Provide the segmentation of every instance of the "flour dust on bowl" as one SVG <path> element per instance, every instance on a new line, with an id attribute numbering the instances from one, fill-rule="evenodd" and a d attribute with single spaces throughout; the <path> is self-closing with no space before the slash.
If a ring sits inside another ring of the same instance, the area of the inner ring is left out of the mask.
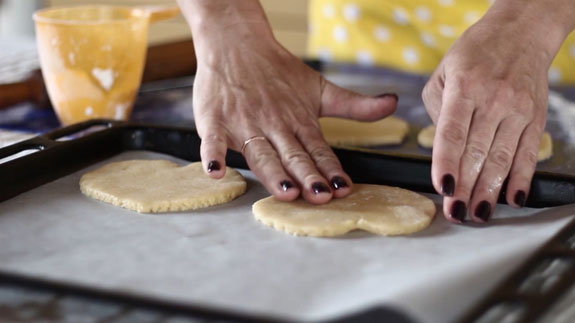
<path id="1" fill-rule="evenodd" d="M 96 118 L 104 118 L 126 120 L 130 115 L 141 80 L 145 60 L 148 37 L 148 27 L 150 23 L 158 20 L 171 18 L 179 13 L 179 9 L 172 7 L 129 7 L 107 6 L 81 6 L 67 8 L 45 9 L 35 13 L 34 18 L 36 25 L 37 44 L 43 75 L 52 104 L 61 122 L 65 125 Z"/>

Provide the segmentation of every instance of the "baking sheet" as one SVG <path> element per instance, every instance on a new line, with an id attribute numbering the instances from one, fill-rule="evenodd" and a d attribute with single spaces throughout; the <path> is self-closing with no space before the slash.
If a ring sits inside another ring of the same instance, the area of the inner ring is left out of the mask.
<path id="1" fill-rule="evenodd" d="M 460 315 L 570 220 L 575 213 L 574 205 L 547 209 L 513 209 L 507 206 L 498 206 L 491 225 L 483 227 L 450 225 L 439 212 L 431 227 L 421 233 L 405 237 L 382 237 L 356 231 L 343 237 L 330 239 L 295 237 L 267 228 L 252 218 L 251 209 L 253 202 L 268 195 L 251 172 L 241 171 L 249 181 L 247 194 L 230 203 L 197 212 L 152 215 L 136 213 L 89 199 L 80 193 L 77 182 L 82 174 L 103 163 L 99 164 L 33 190 L 0 204 L 0 269 L 50 279 L 213 307 L 294 320 L 323 320 L 366 309 L 379 304 L 393 305 L 421 322 L 450 322 Z M 148 152 L 126 152 L 105 162 L 132 159 L 167 159 L 186 163 L 169 156 Z"/>

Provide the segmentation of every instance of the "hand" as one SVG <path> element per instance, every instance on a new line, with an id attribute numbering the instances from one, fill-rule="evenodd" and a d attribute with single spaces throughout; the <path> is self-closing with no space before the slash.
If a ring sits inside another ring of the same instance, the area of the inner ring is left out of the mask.
<path id="1" fill-rule="evenodd" d="M 448 219 L 456 223 L 464 222 L 468 209 L 471 220 L 481 223 L 487 222 L 495 208 L 499 194 L 505 179 L 509 176 L 506 199 L 509 204 L 516 207 L 523 206 L 529 193 L 530 183 L 536 167 L 539 142 L 545 127 L 548 98 L 548 87 L 547 72 L 552 60 L 573 23 L 565 23 L 561 15 L 553 16 L 549 11 L 554 5 L 539 2 L 547 6 L 537 14 L 549 25 L 533 19 L 537 1 L 531 1 L 527 9 L 523 10 L 524 1 L 498 1 L 481 21 L 469 28 L 453 45 L 425 87 L 422 95 L 427 110 L 437 127 L 433 153 L 432 178 L 435 189 L 444 196 L 444 213 Z M 569 1 L 556 0 L 557 4 L 569 5 Z M 560 5 L 557 9 L 567 8 Z"/>
<path id="2" fill-rule="evenodd" d="M 197 130 L 202 139 L 201 156 L 206 173 L 215 178 L 223 177 L 225 170 L 225 156 L 228 148 L 243 152 L 249 166 L 271 194 L 282 200 L 292 200 L 301 195 L 310 202 L 319 204 L 327 202 L 333 197 L 341 197 L 350 193 L 352 182 L 323 138 L 317 118 L 323 116 L 343 117 L 366 121 L 379 119 L 394 112 L 397 102 L 393 95 L 376 98 L 363 96 L 337 87 L 308 67 L 277 43 L 264 20 L 251 19 L 248 23 L 243 21 L 219 28 L 208 37 L 205 29 L 201 40 L 196 42 L 198 57 L 198 68 L 194 85 L 193 102 Z M 247 139 L 258 137 L 243 147 Z"/>

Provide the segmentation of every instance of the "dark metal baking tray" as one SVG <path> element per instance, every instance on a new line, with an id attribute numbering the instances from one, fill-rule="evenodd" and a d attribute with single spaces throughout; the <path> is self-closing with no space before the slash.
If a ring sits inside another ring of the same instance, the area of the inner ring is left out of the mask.
<path id="1" fill-rule="evenodd" d="M 194 129 L 142 125 L 102 120 L 96 120 L 77 124 L 64 128 L 0 149 L 0 161 L 28 149 L 38 151 L 25 157 L 3 163 L 0 168 L 0 202 L 48 182 L 56 179 L 126 150 L 147 150 L 171 155 L 194 162 L 200 159 L 199 152 L 200 139 Z M 415 156 L 369 149 L 347 149 L 335 148 L 334 150 L 346 171 L 355 182 L 393 185 L 421 192 L 435 193 L 430 177 L 431 167 L 431 158 L 424 156 Z M 526 207 L 548 207 L 575 203 L 575 176 L 564 174 L 538 171 L 534 176 Z M 239 153 L 230 150 L 227 162 L 232 167 L 247 169 L 245 161 Z M 73 140 L 65 140 L 66 137 L 73 137 L 86 132 L 94 132 Z M 500 202 L 505 203 L 505 188 L 501 194 Z"/>
<path id="2" fill-rule="evenodd" d="M 200 139 L 194 129 L 143 125 L 105 120 L 95 120 L 78 124 L 27 140 L 0 150 L 0 160 L 28 150 L 36 152 L 0 164 L 0 202 L 67 175 L 122 152 L 130 150 L 145 150 L 168 154 L 190 161 L 200 160 L 199 151 Z M 430 158 L 366 150 L 334 149 L 345 169 L 354 181 L 398 186 L 422 192 L 433 192 L 430 176 Z M 274 318 L 258 317 L 188 304 L 169 303 L 165 301 L 97 290 L 80 286 L 52 282 L 0 271 L 0 286 L 16 286 L 50 291 L 59 295 L 71 295 L 97 301 L 122 304 L 131 308 L 150 308 L 168 313 L 208 319 L 221 319 L 227 321 L 280 321 Z M 575 177 L 563 174 L 537 172 L 534 178 L 527 206 L 544 207 L 575 203 Z M 341 319 L 341 321 L 361 322 L 366 321 L 412 322 L 408 317 L 390 308 L 379 307 Z M 238 168 L 248 168 L 243 158 L 238 152 L 229 151 L 227 165 Z M 575 230 L 573 222 L 567 230 Z M 558 296 L 556 291 L 552 296 Z M 572 255 L 572 250 L 567 253 Z"/>

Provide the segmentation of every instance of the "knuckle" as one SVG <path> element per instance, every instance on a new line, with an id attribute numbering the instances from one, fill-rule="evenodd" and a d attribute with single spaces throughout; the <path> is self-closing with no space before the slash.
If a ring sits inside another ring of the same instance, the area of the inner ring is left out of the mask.
<path id="1" fill-rule="evenodd" d="M 497 89 L 493 97 L 494 101 L 505 102 L 513 102 L 513 100 L 515 96 L 515 91 L 512 87 L 508 86 L 507 82 L 502 80 L 500 80 L 496 82 L 496 89 Z"/>
<path id="2" fill-rule="evenodd" d="M 501 122 L 505 117 L 509 115 L 509 111 L 508 107 L 512 106 L 503 101 L 495 100 L 491 102 L 486 102 L 486 105 L 479 108 L 477 116 L 483 120 L 494 122 Z"/>
<path id="3" fill-rule="evenodd" d="M 462 145 L 465 141 L 467 133 L 466 131 L 467 130 L 456 124 L 452 124 L 452 125 L 444 129 L 442 133 L 442 139 L 445 141 L 450 144 L 457 145 Z"/>
<path id="4" fill-rule="evenodd" d="M 516 104 L 509 100 L 502 98 L 505 96 L 500 94 L 496 94 L 493 98 L 485 101 L 485 106 L 479 109 L 482 111 L 482 117 L 487 120 L 491 120 L 496 119 L 500 120 L 513 113 L 509 113 L 515 109 Z"/>
<path id="5" fill-rule="evenodd" d="M 532 111 L 531 109 L 530 111 L 526 111 L 523 113 L 518 113 L 513 117 L 513 121 L 516 127 L 522 132 L 523 132 L 525 128 L 529 125 L 530 120 L 532 120 L 533 115 L 531 111 Z"/>
<path id="6" fill-rule="evenodd" d="M 476 160 L 483 160 L 487 156 L 488 146 L 483 143 L 475 140 L 471 140 L 467 146 L 467 152 L 471 158 L 475 159 Z"/>
<path id="7" fill-rule="evenodd" d="M 487 104 L 479 106 L 477 109 L 474 116 L 473 115 L 474 120 L 483 120 L 487 121 L 488 120 L 492 122 L 496 122 L 501 119 L 501 111 L 503 111 L 497 104 L 493 103 L 485 103 Z"/>
<path id="8" fill-rule="evenodd" d="M 470 141 L 466 149 L 466 153 L 468 157 L 469 158 L 473 161 L 478 161 L 483 162 L 487 156 L 487 154 L 488 148 L 483 144 L 476 141 Z"/>
<path id="9" fill-rule="evenodd" d="M 268 163 L 272 160 L 276 159 L 276 154 L 273 150 L 269 149 L 261 149 L 259 150 L 255 150 L 253 153 L 253 157 L 256 162 L 256 164 L 264 164 Z"/>
<path id="10" fill-rule="evenodd" d="M 513 153 L 509 148 L 505 147 L 498 147 L 491 153 L 491 157 L 490 159 L 493 164 L 501 169 L 508 169 L 513 159 L 514 154 Z"/>
<path id="11" fill-rule="evenodd" d="M 456 71 L 451 74 L 449 81 L 449 82 L 453 87 L 460 88 L 464 88 L 467 83 L 466 80 L 467 79 L 466 75 L 467 74 L 462 71 Z"/>
<path id="12" fill-rule="evenodd" d="M 278 169 L 281 169 L 281 164 L 275 154 L 268 152 L 259 152 L 254 154 L 251 158 L 248 158 L 248 163 L 251 169 L 258 170 L 262 173 L 267 175 L 267 177 L 278 174 Z"/>
<path id="13" fill-rule="evenodd" d="M 289 136 L 294 135 L 287 125 L 290 118 L 279 115 L 270 115 L 261 119 L 265 120 L 260 126 L 265 130 L 271 132 L 275 132 L 280 135 Z"/>
<path id="14" fill-rule="evenodd" d="M 278 145 L 281 143 L 288 142 L 288 143 L 292 142 L 294 136 L 293 132 L 289 131 L 289 130 L 282 126 L 275 128 L 266 128 L 263 133 L 266 133 L 266 137 L 269 139 L 272 144 L 277 143 Z"/>
<path id="15" fill-rule="evenodd" d="M 536 109 L 535 107 L 535 103 L 532 98 L 527 95 L 522 94 L 517 97 L 516 102 L 513 106 L 512 110 L 515 114 L 515 115 L 522 123 L 526 124 L 528 120 L 534 119 Z"/>
<path id="16" fill-rule="evenodd" d="M 308 163 L 310 159 L 308 153 L 302 150 L 298 149 L 291 149 L 282 154 L 282 157 L 287 164 L 290 165 L 298 164 L 303 163 Z"/>
<path id="17" fill-rule="evenodd" d="M 530 120 L 534 118 L 536 111 L 537 102 L 534 96 L 529 92 L 512 88 L 506 83 L 500 82 L 498 87 L 491 99 L 486 103 L 489 107 L 490 113 L 498 113 L 502 115 L 512 115 L 515 117 L 520 117 L 526 120 Z"/>
<path id="18" fill-rule="evenodd" d="M 530 108 L 534 106 L 535 102 L 534 98 L 531 94 L 524 92 L 520 92 L 515 95 L 515 96 L 514 100 L 519 108 Z"/>
<path id="19" fill-rule="evenodd" d="M 469 95 L 475 92 L 476 88 L 476 81 L 471 77 L 470 77 L 468 73 L 461 72 L 454 74 L 450 81 L 450 87 L 456 89 L 457 93 L 461 95 L 461 99 L 472 99 Z"/>
<path id="20" fill-rule="evenodd" d="M 225 137 L 222 135 L 218 133 L 210 133 L 208 134 L 203 136 L 202 139 L 203 142 L 209 144 L 221 142 L 225 142 Z"/>
<path id="21" fill-rule="evenodd" d="M 303 141 L 302 139 L 305 138 L 305 142 L 317 142 L 318 138 L 322 138 L 321 128 L 319 123 L 319 119 L 315 118 L 305 118 L 298 122 L 294 127 L 296 137 Z"/>
<path id="22" fill-rule="evenodd" d="M 312 147 L 309 152 L 310 154 L 316 162 L 331 162 L 334 158 L 334 156 L 332 152 L 329 148 L 318 146 L 314 147 Z"/>
<path id="23" fill-rule="evenodd" d="M 533 165 L 537 164 L 538 160 L 538 151 L 530 149 L 531 150 L 526 151 L 525 154 L 525 160 L 528 164 Z"/>

